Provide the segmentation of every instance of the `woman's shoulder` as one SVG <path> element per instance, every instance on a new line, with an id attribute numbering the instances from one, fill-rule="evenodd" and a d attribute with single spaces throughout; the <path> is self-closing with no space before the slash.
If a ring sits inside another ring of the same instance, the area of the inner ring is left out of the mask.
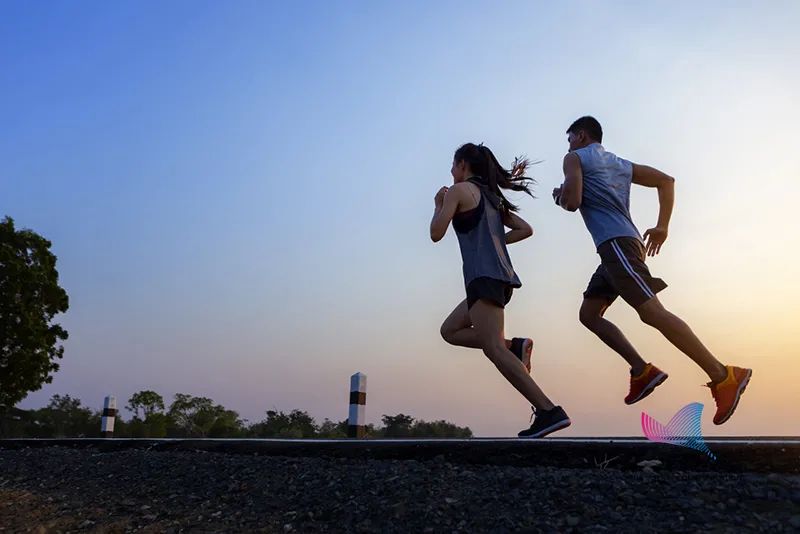
<path id="1" fill-rule="evenodd" d="M 453 185 L 449 190 L 455 191 L 459 197 L 468 198 L 474 198 L 475 194 L 480 194 L 481 188 L 476 184 L 470 181 L 464 181 Z"/>

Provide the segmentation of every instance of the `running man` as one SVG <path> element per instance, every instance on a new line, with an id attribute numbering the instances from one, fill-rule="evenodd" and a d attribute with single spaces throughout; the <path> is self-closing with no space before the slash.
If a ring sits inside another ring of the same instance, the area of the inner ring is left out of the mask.
<path id="1" fill-rule="evenodd" d="M 657 169 L 625 160 L 605 150 L 601 143 L 603 134 L 601 124 L 594 117 L 586 116 L 578 119 L 567 129 L 569 150 L 563 161 L 564 183 L 553 191 L 553 199 L 564 209 L 572 212 L 579 210 L 592 237 L 601 261 L 586 289 L 580 311 L 580 322 L 631 365 L 630 390 L 624 401 L 629 405 L 641 400 L 667 379 L 668 375 L 652 364 L 645 361 L 617 327 L 602 316 L 618 295 L 635 309 L 643 322 L 657 329 L 675 346 L 700 366 L 710 378 L 709 386 L 717 408 L 713 421 L 719 426 L 731 417 L 752 375 L 751 369 L 723 365 L 707 349 L 684 321 L 664 308 L 656 294 L 668 286 L 662 279 L 652 277 L 645 263 L 646 257 L 658 254 L 666 239 L 674 202 L 674 179 Z M 646 231 L 642 237 L 633 222 L 629 210 L 629 196 L 632 183 L 658 189 L 659 211 L 657 225 Z"/>

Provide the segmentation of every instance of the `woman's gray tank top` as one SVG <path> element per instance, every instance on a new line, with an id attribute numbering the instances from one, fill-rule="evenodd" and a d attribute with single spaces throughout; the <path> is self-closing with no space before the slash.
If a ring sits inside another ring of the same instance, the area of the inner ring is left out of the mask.
<path id="1" fill-rule="evenodd" d="M 484 180 L 479 177 L 473 177 L 468 181 L 477 186 L 482 193 L 476 213 L 462 212 L 456 216 L 473 215 L 475 220 L 474 225 L 467 231 L 462 227 L 461 231 L 454 220 L 454 226 L 461 250 L 465 287 L 476 278 L 487 277 L 505 282 L 516 288 L 521 287 L 522 283 L 514 271 L 506 246 L 504 226 L 501 213 L 501 199 L 489 189 Z"/>

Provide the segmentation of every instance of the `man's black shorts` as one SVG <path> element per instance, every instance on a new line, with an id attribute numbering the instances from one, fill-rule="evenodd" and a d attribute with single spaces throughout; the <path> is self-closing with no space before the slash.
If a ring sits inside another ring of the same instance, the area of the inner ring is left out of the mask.
<path id="1" fill-rule="evenodd" d="M 635 309 L 655 296 L 655 294 L 666 288 L 667 284 L 659 278 L 652 277 L 648 268 L 645 264 L 646 252 L 644 245 L 640 240 L 628 237 L 621 237 L 609 240 L 601 244 L 598 248 L 598 253 L 601 258 L 601 264 L 591 278 L 588 287 L 583 294 L 584 298 L 604 298 L 610 305 L 619 295 Z"/>

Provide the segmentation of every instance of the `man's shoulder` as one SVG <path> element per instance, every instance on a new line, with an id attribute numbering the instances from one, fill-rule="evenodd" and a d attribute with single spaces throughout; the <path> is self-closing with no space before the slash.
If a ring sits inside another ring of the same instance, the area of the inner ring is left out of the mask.
<path id="1" fill-rule="evenodd" d="M 597 145 L 599 153 L 603 154 L 606 158 L 612 158 L 620 161 L 626 163 L 630 164 L 630 161 L 620 156 L 616 153 L 608 150 L 601 145 Z"/>
<path id="2" fill-rule="evenodd" d="M 565 163 L 568 157 L 572 157 L 584 164 L 591 163 L 591 162 L 603 157 L 607 154 L 602 146 L 602 145 L 595 143 L 570 151 L 565 157 Z"/>
<path id="3" fill-rule="evenodd" d="M 601 163 L 601 162 L 606 165 L 616 163 L 630 168 L 633 165 L 631 161 L 618 155 L 615 153 L 608 150 L 602 145 L 598 143 L 592 144 L 577 150 L 576 151 L 584 164 L 590 164 L 594 162 Z"/>

